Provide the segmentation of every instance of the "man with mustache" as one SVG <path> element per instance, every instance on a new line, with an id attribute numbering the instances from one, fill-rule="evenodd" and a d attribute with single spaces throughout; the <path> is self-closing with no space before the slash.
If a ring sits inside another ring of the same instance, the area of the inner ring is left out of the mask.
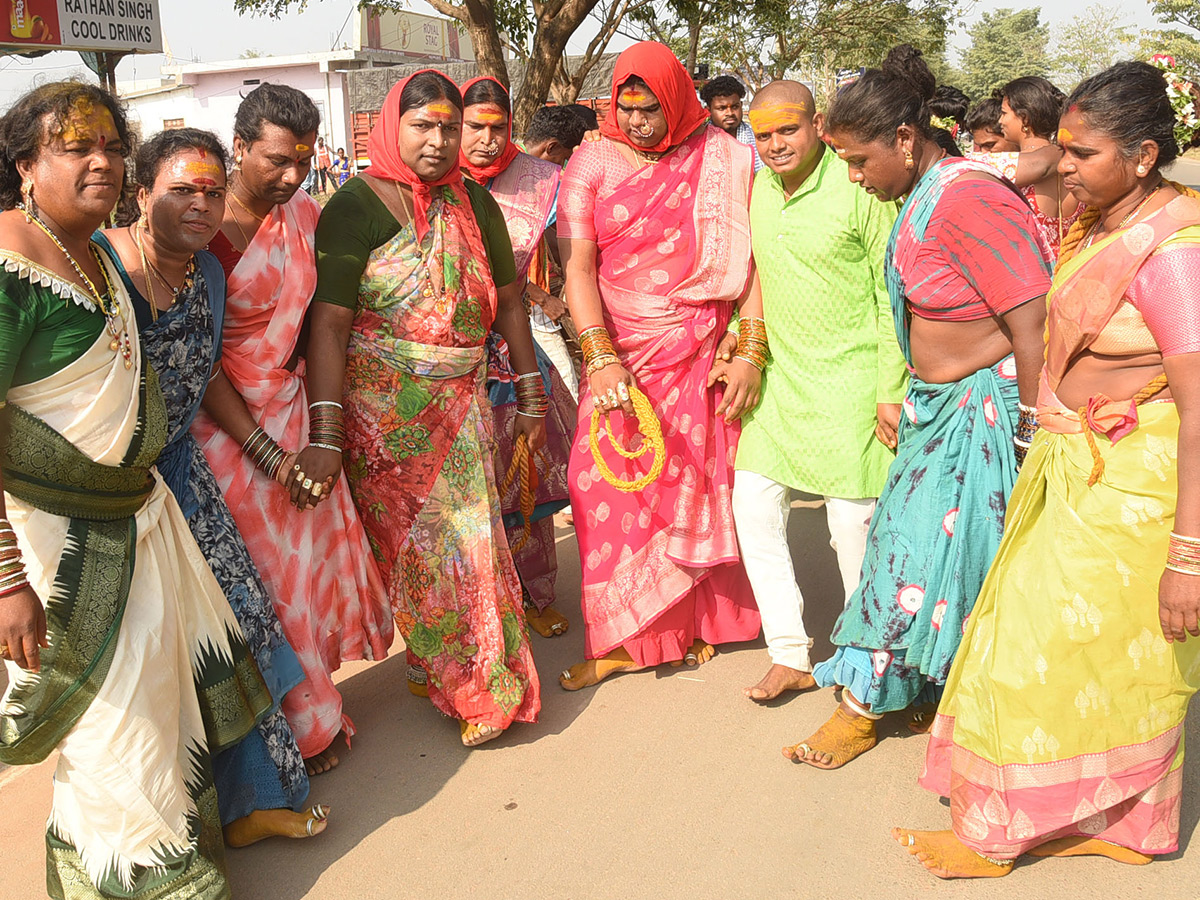
<path id="1" fill-rule="evenodd" d="M 809 639 L 802 619 L 804 601 L 796 582 L 787 541 L 787 517 L 793 491 L 823 496 L 846 599 L 857 587 L 870 518 L 893 454 L 906 378 L 904 362 L 897 343 L 883 271 L 884 254 L 896 208 L 876 201 L 849 181 L 846 166 L 820 139 L 822 120 L 808 87 L 793 81 L 775 81 L 761 90 L 751 104 L 750 123 L 765 169 L 757 174 L 750 206 L 753 251 L 762 286 L 764 316 L 771 348 L 760 404 L 745 421 L 737 455 L 733 503 L 735 520 L 746 569 L 761 613 L 772 666 L 760 682 L 744 691 L 747 698 L 765 702 L 787 691 L 814 688 Z"/>
<path id="2" fill-rule="evenodd" d="M 754 148 L 755 144 L 754 135 L 750 125 L 744 121 L 743 111 L 746 89 L 739 80 L 729 75 L 722 75 L 709 80 L 700 90 L 700 98 L 708 109 L 711 123 L 716 127 L 721 129 L 740 142 Z M 754 173 L 758 172 L 763 163 L 756 149 L 754 159 Z"/>

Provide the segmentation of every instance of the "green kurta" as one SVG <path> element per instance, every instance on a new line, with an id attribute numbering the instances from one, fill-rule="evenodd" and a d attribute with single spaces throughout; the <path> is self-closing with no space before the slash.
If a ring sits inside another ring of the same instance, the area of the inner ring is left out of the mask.
<path id="1" fill-rule="evenodd" d="M 754 256 L 762 286 L 764 313 L 772 357 L 765 372 L 761 404 L 744 422 L 735 468 L 751 471 L 798 490 L 832 497 L 855 499 L 879 496 L 893 453 L 874 437 L 877 403 L 901 403 L 907 382 L 905 363 L 898 346 L 883 269 L 885 251 L 896 213 L 894 204 L 880 202 L 849 181 L 846 164 L 827 148 L 813 173 L 790 199 L 785 199 L 781 178 L 765 166 L 756 176 L 750 208 Z"/>

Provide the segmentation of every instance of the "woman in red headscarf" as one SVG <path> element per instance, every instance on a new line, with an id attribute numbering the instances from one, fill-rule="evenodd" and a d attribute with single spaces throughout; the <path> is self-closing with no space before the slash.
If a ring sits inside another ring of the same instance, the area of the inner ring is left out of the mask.
<path id="1" fill-rule="evenodd" d="M 458 88 L 442 74 L 426 69 L 393 86 L 368 143 L 370 169 L 345 184 L 326 205 L 317 228 L 317 280 L 307 361 L 310 396 L 327 410 L 321 423 L 324 469 L 305 463 L 320 478 L 343 467 L 387 586 L 398 626 L 428 682 L 428 695 L 439 710 L 460 720 L 463 744 L 471 747 L 498 735 L 514 721 L 536 722 L 541 694 L 523 623 L 520 588 L 503 531 L 491 450 L 491 412 L 484 390 L 486 338 L 491 327 L 506 338 L 515 370 L 532 376 L 521 381 L 514 430 L 535 452 L 544 444 L 546 403 L 503 215 L 486 190 L 462 179 L 458 164 L 463 106 Z"/>
<path id="2" fill-rule="evenodd" d="M 621 53 L 612 81 L 613 109 L 602 127 L 603 139 L 583 144 L 568 163 L 559 196 L 558 228 L 570 309 L 584 346 L 587 377 L 580 398 L 580 417 L 570 467 L 571 501 L 580 549 L 587 660 L 563 673 L 559 682 L 570 691 L 594 684 L 610 674 L 684 660 L 695 666 L 713 656 L 713 644 L 754 639 L 760 620 L 738 552 L 731 503 L 737 422 L 751 392 L 731 371 L 710 391 L 719 345 L 737 305 L 745 312 L 762 303 L 753 288 L 748 205 L 753 158 L 750 149 L 710 125 L 688 75 L 666 46 L 645 41 Z M 598 442 L 606 471 L 592 453 L 590 434 L 593 409 L 607 414 L 604 430 L 625 447 L 637 439 L 630 392 L 633 385 L 646 395 L 662 425 L 664 466 L 658 478 L 636 491 L 613 484 L 645 475 L 647 457 L 628 461 Z"/>
<path id="3" fill-rule="evenodd" d="M 479 77 L 463 85 L 464 115 L 460 162 L 466 176 L 486 188 L 503 212 L 528 308 L 540 369 L 551 402 L 546 419 L 547 445 L 538 462 L 538 484 L 530 522 L 525 521 L 518 478 L 501 494 L 506 530 L 521 584 L 528 624 L 547 638 L 566 633 L 569 621 L 554 608 L 557 559 L 553 514 L 568 505 L 568 464 L 578 407 L 552 358 L 545 350 L 547 340 L 556 338 L 566 364 L 573 366 L 556 323 L 542 308 L 566 311 L 559 299 L 549 294 L 549 260 L 544 243 L 551 236 L 562 166 L 521 152 L 511 137 L 511 103 L 506 89 L 492 77 Z M 493 332 L 488 347 L 488 393 L 493 408 L 497 438 L 494 463 L 498 472 L 509 472 L 515 449 L 506 436 L 517 413 L 516 378 L 503 340 Z"/>

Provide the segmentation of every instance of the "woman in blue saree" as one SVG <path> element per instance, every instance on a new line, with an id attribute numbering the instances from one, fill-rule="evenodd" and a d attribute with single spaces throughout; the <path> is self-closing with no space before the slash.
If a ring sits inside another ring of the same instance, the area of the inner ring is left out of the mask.
<path id="1" fill-rule="evenodd" d="M 977 163 L 946 157 L 930 127 L 929 105 L 936 82 L 917 50 L 905 44 L 892 50 L 881 70 L 872 70 L 837 97 L 825 122 L 836 152 L 848 163 L 850 179 L 884 202 L 904 200 L 887 248 L 885 270 L 899 341 L 911 374 L 900 423 L 896 454 L 870 526 L 860 583 L 838 620 L 832 636 L 836 655 L 815 668 L 814 677 L 822 686 L 843 688 L 841 703 L 828 723 L 808 739 L 784 750 L 786 757 L 821 769 L 838 768 L 876 744 L 875 721 L 885 714 L 937 700 L 1003 531 L 1005 510 L 1023 451 L 1032 436 L 1049 270 L 1031 210 L 1014 188 Z M 915 709 L 909 728 L 922 731 L 929 712 Z"/>
<path id="2" fill-rule="evenodd" d="M 230 603 L 272 697 L 273 708 L 246 738 L 213 759 L 218 802 L 227 844 L 240 847 L 269 836 L 308 837 L 325 829 L 327 809 L 318 805 L 299 813 L 309 791 L 308 775 L 291 729 L 278 706 L 284 695 L 304 678 L 297 657 L 285 638 L 272 604 L 206 461 L 190 431 L 212 372 L 219 366 L 226 280 L 218 259 L 203 248 L 220 226 L 224 206 L 226 153 L 216 136 L 194 128 L 162 132 L 143 144 L 137 156 L 138 198 L 142 216 L 130 226 L 97 233 L 96 242 L 109 254 L 132 299 L 146 356 L 158 374 L 168 413 L 168 440 L 155 465 L 177 500 L 199 546 Z"/>

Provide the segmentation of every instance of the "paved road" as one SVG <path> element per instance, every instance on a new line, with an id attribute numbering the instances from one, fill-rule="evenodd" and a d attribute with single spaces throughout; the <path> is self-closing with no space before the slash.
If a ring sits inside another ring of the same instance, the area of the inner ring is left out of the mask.
<path id="1" fill-rule="evenodd" d="M 1200 189 L 1200 159 L 1178 159 L 1167 172 L 1169 177 L 1195 188 Z"/>
<path id="2" fill-rule="evenodd" d="M 793 765 L 779 756 L 779 747 L 805 738 L 834 710 L 829 691 L 798 696 L 770 708 L 755 707 L 739 693 L 767 667 L 761 644 L 735 646 L 699 670 L 626 674 L 589 691 L 570 695 L 558 689 L 554 675 L 583 654 L 578 612 L 578 565 L 573 534 L 560 530 L 560 595 L 576 629 L 558 640 L 533 639 L 545 690 L 542 722 L 519 727 L 486 748 L 469 753 L 459 745 L 457 726 L 405 691 L 403 658 L 345 667 L 340 680 L 359 734 L 339 769 L 315 780 L 313 799 L 334 805 L 331 827 L 312 842 L 273 841 L 228 854 L 236 897 L 263 900 L 456 897 L 585 900 L 696 900 L 709 897 L 861 900 L 868 897 L 913 898 L 1153 897 L 1157 900 L 1195 900 L 1200 894 L 1200 843 L 1192 841 L 1200 814 L 1200 753 L 1187 762 L 1183 854 L 1137 870 L 1101 860 L 1047 860 L 1023 866 L 1000 882 L 943 884 L 926 875 L 888 836 L 889 825 L 944 828 L 949 815 L 939 799 L 915 787 L 927 738 L 909 736 L 899 721 L 885 723 L 879 748 L 840 771 L 827 773 Z M 0 773 L 0 868 L 4 900 L 32 900 L 43 895 L 43 821 L 49 805 L 50 763 L 32 769 Z M 791 540 L 817 634 L 828 634 L 839 601 L 835 563 L 820 510 L 798 509 L 792 516 Z M 1200 748 L 1200 716 L 1193 716 L 1188 739 Z"/>

